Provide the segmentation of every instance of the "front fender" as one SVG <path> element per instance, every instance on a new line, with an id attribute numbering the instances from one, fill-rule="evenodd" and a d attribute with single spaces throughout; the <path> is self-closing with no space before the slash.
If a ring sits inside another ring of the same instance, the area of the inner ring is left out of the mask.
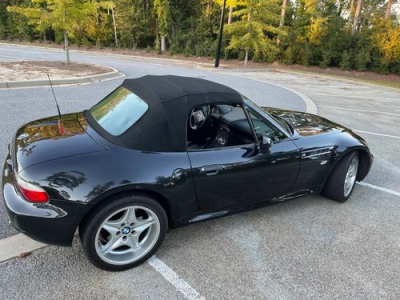
<path id="1" fill-rule="evenodd" d="M 296 143 L 301 154 L 301 166 L 298 178 L 294 187 L 314 186 L 316 190 L 321 189 L 324 185 L 331 172 L 339 161 L 346 155 L 352 151 L 360 151 L 362 160 L 362 166 L 360 169 L 358 180 L 362 180 L 368 173 L 372 164 L 372 156 L 365 140 L 349 130 L 342 130 L 321 134 L 298 137 L 292 140 Z"/>

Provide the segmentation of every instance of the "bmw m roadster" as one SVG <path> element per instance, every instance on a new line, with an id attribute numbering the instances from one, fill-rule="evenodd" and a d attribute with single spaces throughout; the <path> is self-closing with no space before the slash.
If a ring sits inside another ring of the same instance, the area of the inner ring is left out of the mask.
<path id="1" fill-rule="evenodd" d="M 78 228 L 83 248 L 89 260 L 99 268 L 117 271 L 137 266 L 153 255 L 164 239 L 167 229 L 228 215 L 248 209 L 278 203 L 319 192 L 336 201 L 345 202 L 351 195 L 357 181 L 363 180 L 371 168 L 373 158 L 365 141 L 349 129 L 318 116 L 299 112 L 259 107 L 241 94 L 228 87 L 202 79 L 173 76 L 146 76 L 141 78 L 125 80 L 121 85 L 93 107 L 82 112 L 46 118 L 26 124 L 17 131 L 9 148 L 9 153 L 4 166 L 2 187 L 5 204 L 12 224 L 20 231 L 41 242 L 58 245 L 70 245 Z"/>

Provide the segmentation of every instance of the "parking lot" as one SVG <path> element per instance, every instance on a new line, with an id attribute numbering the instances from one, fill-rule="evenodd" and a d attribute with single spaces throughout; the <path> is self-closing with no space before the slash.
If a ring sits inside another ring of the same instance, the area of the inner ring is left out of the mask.
<path id="1" fill-rule="evenodd" d="M 77 238 L 71 248 L 49 246 L 36 250 L 28 257 L 0 262 L 0 299 L 9 299 L 264 299 L 400 299 L 400 125 L 400 90 L 309 74 L 279 72 L 272 70 L 216 70 L 162 62 L 151 63 L 145 60 L 73 52 L 72 60 L 106 65 L 117 69 L 131 78 L 149 74 L 172 74 L 205 78 L 231 86 L 261 105 L 313 112 L 349 127 L 367 140 L 375 159 L 371 172 L 363 183 L 357 185 L 350 200 L 343 205 L 316 195 L 272 206 L 173 230 L 168 233 L 165 242 L 152 260 L 134 269 L 117 273 L 98 270 L 87 261 Z M 0 89 L 0 157 L 4 159 L 12 135 L 19 126 L 31 120 L 57 113 L 49 88 Z M 62 113 L 82 110 L 91 106 L 120 84 L 123 78 L 101 83 L 77 86 L 64 86 L 55 88 Z M 0 45 L 0 60 L 28 60 L 33 59 L 62 60 L 63 52 L 43 49 Z M 4 240 L 18 233 L 8 224 L 3 204 L 0 198 L 0 239 Z"/>

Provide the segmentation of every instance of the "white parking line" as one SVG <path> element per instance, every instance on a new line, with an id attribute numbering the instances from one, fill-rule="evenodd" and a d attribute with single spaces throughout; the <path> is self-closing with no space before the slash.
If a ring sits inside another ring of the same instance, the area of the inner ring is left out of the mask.
<path id="1" fill-rule="evenodd" d="M 400 136 L 386 135 L 388 134 L 375 133 L 366 131 L 358 130 L 352 130 L 356 132 L 368 134 L 381 136 L 393 138 L 400 139 Z"/>
<path id="2" fill-rule="evenodd" d="M 23 234 L 16 234 L 16 235 L 0 240 L 0 263 L 10 259 L 16 257 L 25 252 L 29 252 L 48 246 L 48 245 L 35 241 Z M 206 298 L 203 297 L 192 287 L 184 280 L 178 276 L 175 272 L 159 259 L 154 256 L 148 260 L 149 265 L 151 266 L 159 273 L 169 282 L 181 293 L 189 300 L 203 300 Z"/>
<path id="3" fill-rule="evenodd" d="M 323 108 L 329 108 L 341 110 L 346 110 L 362 112 L 374 113 L 383 114 L 387 114 L 391 115 L 400 116 L 400 113 L 387 112 L 381 111 L 371 110 L 367 110 L 351 108 L 338 107 L 334 106 L 318 105 L 318 107 Z"/>
<path id="4" fill-rule="evenodd" d="M 370 187 L 370 188 L 385 192 L 396 196 L 400 197 L 400 192 L 398 192 L 385 188 L 381 187 L 371 184 L 363 182 L 358 182 L 359 185 Z"/>
<path id="5" fill-rule="evenodd" d="M 164 263 L 156 257 L 154 256 L 148 260 L 149 265 L 153 267 L 157 271 L 180 292 L 189 300 L 203 300 L 206 299 L 202 296 L 192 287 L 184 280 L 178 276 L 175 272 Z"/>

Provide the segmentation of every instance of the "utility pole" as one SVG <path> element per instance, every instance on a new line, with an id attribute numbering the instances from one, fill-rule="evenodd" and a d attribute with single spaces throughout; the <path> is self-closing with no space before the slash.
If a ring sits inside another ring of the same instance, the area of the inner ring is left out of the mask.
<path id="1" fill-rule="evenodd" d="M 223 32 L 224 20 L 225 12 L 226 0 L 223 0 L 223 4 L 222 7 L 220 25 L 219 34 L 217 48 L 215 63 L 215 67 L 218 68 L 219 66 L 220 57 L 222 38 Z"/>

